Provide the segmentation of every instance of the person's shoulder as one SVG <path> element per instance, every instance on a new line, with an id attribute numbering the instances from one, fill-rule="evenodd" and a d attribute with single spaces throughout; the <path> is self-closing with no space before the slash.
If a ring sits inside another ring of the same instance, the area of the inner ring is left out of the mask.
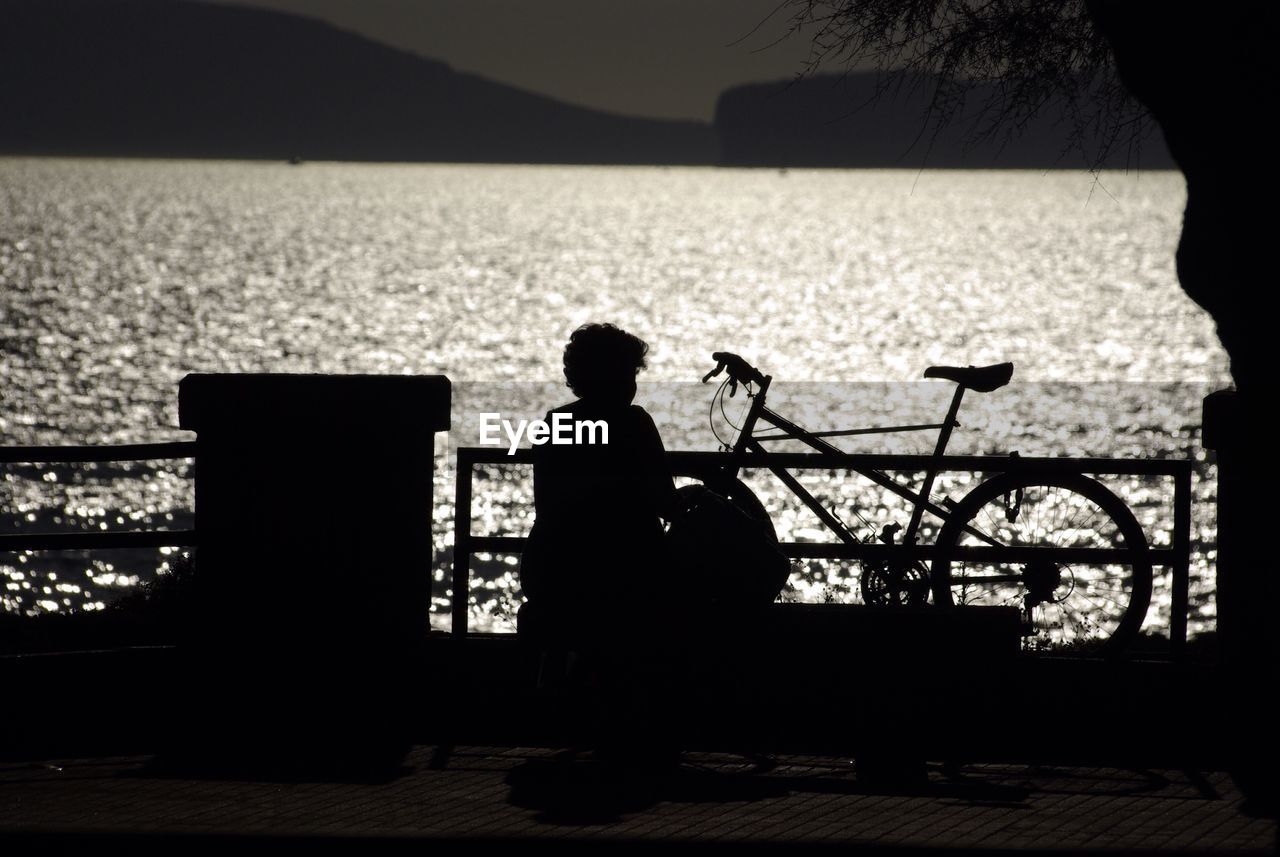
<path id="1" fill-rule="evenodd" d="M 550 423 L 556 414 L 563 414 L 572 415 L 582 410 L 582 403 L 580 399 L 551 409 L 545 415 L 546 422 Z"/>
<path id="2" fill-rule="evenodd" d="M 632 418 L 652 422 L 652 418 L 646 409 L 639 405 L 635 404 L 631 404 L 626 409 L 626 413 Z"/>
<path id="3" fill-rule="evenodd" d="M 631 404 L 624 410 L 625 416 L 629 423 L 639 429 L 656 431 L 656 425 L 652 417 L 649 412 L 639 405 Z"/>

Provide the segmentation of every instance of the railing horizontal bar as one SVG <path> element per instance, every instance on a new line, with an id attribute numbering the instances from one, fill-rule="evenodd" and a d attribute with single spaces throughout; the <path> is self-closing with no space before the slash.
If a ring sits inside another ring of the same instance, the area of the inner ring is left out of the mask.
<path id="1" fill-rule="evenodd" d="M 49 533 L 15 534 L 0 535 L 0 552 L 60 550 L 84 550 L 194 546 L 198 543 L 195 529 L 178 530 L 131 532 Z"/>
<path id="2" fill-rule="evenodd" d="M 1070 548 L 1043 546 L 999 546 L 975 545 L 952 547 L 945 552 L 955 561 L 996 564 L 1023 563 L 1040 560 L 1066 564 L 1125 564 L 1131 560 L 1130 554 L 1122 549 L 1098 548 Z M 924 544 L 907 547 L 901 544 L 865 543 L 850 544 L 836 543 L 782 543 L 779 549 L 790 558 L 868 559 L 885 560 L 910 558 L 931 561 L 939 555 L 938 545 Z M 1172 549 L 1148 549 L 1143 552 L 1146 559 L 1156 566 L 1174 562 L 1176 554 Z"/>
<path id="3" fill-rule="evenodd" d="M 522 552 L 527 541 L 525 537 L 477 536 L 470 536 L 469 543 L 471 552 L 516 553 Z"/>
<path id="4" fill-rule="evenodd" d="M 971 562 L 1006 563 L 1046 560 L 1063 563 L 1096 564 L 1123 564 L 1127 558 L 1125 550 L 1102 548 L 1070 548 L 1023 546 L 994 547 L 990 546 L 956 546 L 949 553 L 955 559 Z M 779 544 L 780 551 L 790 558 L 865 559 L 911 559 L 932 560 L 939 550 L 935 544 L 923 544 L 909 547 L 900 544 L 866 543 L 847 544 L 834 543 L 783 542 Z M 521 553 L 527 540 L 523 537 L 501 536 L 471 536 L 468 542 L 470 552 Z M 1169 548 L 1145 550 L 1146 558 L 1156 566 L 1175 562 L 1176 552 Z"/>
<path id="5" fill-rule="evenodd" d="M 1184 459 L 1136 459 L 984 456 L 949 456 L 941 456 L 939 470 L 1024 473 L 1068 473 L 1142 475 L 1176 475 L 1190 470 L 1191 462 Z M 764 455 L 747 454 L 740 461 L 744 468 L 766 468 L 770 466 L 799 469 L 831 469 L 926 470 L 933 459 L 928 454 L 906 455 L 802 453 L 770 452 Z M 674 452 L 667 454 L 674 470 L 680 473 L 685 465 L 695 469 L 721 465 L 727 458 L 725 453 Z"/>
<path id="6" fill-rule="evenodd" d="M 1174 476 L 1191 471 L 1192 463 L 1185 459 L 1145 459 L 979 456 L 950 455 L 941 457 L 940 470 L 1055 474 L 1073 473 L 1123 475 L 1161 475 Z M 922 471 L 929 467 L 932 457 L 927 454 L 847 454 L 770 452 L 766 454 L 746 454 L 740 464 L 747 469 L 763 469 L 771 466 L 798 469 L 862 469 Z M 496 447 L 459 447 L 457 451 L 459 467 L 477 464 L 531 464 L 534 459 L 532 449 L 519 449 L 513 454 Z M 669 452 L 667 456 L 673 471 L 682 475 L 693 475 L 721 468 L 729 459 L 729 452 Z"/>
<path id="7" fill-rule="evenodd" d="M 197 441 L 175 441 L 159 443 L 82 446 L 18 446 L 0 447 L 0 463 L 63 463 L 133 461 L 160 459 L 194 458 L 197 453 Z"/>

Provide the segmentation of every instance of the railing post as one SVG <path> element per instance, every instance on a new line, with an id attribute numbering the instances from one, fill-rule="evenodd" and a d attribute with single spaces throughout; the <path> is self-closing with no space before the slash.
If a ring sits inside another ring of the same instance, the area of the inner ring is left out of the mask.
<path id="1" fill-rule="evenodd" d="M 1176 661 L 1184 658 L 1187 641 L 1189 600 L 1189 566 L 1192 494 L 1192 473 L 1190 464 L 1186 463 L 1175 473 L 1173 544 L 1170 628 L 1170 642 L 1171 654 Z"/>
<path id="2" fill-rule="evenodd" d="M 454 551 L 452 589 L 452 621 L 451 634 L 456 639 L 464 638 L 468 632 L 469 612 L 469 573 L 472 545 L 471 522 L 473 465 L 471 449 L 458 447 L 456 457 L 456 479 L 454 521 Z"/>

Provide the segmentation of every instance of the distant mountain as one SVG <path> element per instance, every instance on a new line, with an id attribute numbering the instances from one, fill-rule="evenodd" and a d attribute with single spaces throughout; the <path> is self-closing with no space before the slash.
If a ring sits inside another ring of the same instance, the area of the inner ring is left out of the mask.
<path id="1" fill-rule="evenodd" d="M 712 129 L 702 123 L 652 120 L 599 113 L 486 80 L 309 19 L 259 10 L 163 0 L 0 0 L 0 153 L 250 158 L 494 162 L 703 164 L 717 161 L 717 143 Z"/>
<path id="2" fill-rule="evenodd" d="M 799 80 L 738 86 L 725 92 L 718 101 L 714 122 L 721 146 L 721 163 L 727 166 L 998 168 L 1083 168 L 1091 166 L 1084 154 L 1070 146 L 1069 128 L 1062 122 L 1063 104 L 1048 104 L 1020 134 L 1010 139 L 1000 132 L 986 140 L 976 139 L 975 128 L 962 118 L 935 136 L 925 125 L 934 82 L 924 76 L 909 76 L 899 79 L 894 89 L 877 98 L 882 80 L 873 72 L 844 75 L 816 76 Z M 1117 150 L 1105 164 L 1111 167 L 1176 168 L 1161 136 L 1156 132 L 1142 143 L 1138 159 L 1126 165 L 1127 152 Z M 980 88 L 974 91 L 971 104 L 980 104 L 986 93 Z"/>
<path id="3" fill-rule="evenodd" d="M 307 18 L 256 9 L 167 0 L 0 0 L 0 153 L 337 160 L 874 167 L 1084 167 L 1083 157 L 1067 149 L 1067 133 L 1053 124 L 1054 107 L 1006 146 L 1002 138 L 971 145 L 962 124 L 936 137 L 922 136 L 930 81 L 910 78 L 897 95 L 877 100 L 874 73 L 735 87 L 721 95 L 712 125 L 618 116 L 581 108 L 472 75 Z M 1144 169 L 1174 166 L 1157 136 L 1141 152 Z"/>

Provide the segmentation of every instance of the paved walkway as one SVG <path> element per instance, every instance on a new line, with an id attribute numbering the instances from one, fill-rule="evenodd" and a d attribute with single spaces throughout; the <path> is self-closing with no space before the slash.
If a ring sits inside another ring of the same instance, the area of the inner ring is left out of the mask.
<path id="1" fill-rule="evenodd" d="M 624 840 L 658 844 L 830 844 L 932 849 L 1116 850 L 1266 852 L 1276 844 L 1275 823 L 1240 815 L 1238 794 L 1223 773 L 1034 767 L 1015 765 L 930 766 L 927 781 L 895 786 L 860 782 L 848 759 L 797 757 L 753 760 L 726 754 L 689 754 L 676 772 L 663 778 L 621 777 L 595 762 L 539 749 L 418 747 L 410 756 L 400 777 L 381 783 L 277 782 L 196 778 L 152 770 L 146 757 L 65 760 L 41 764 L 0 763 L 0 840 L 50 833 L 93 834 L 201 835 L 333 837 L 356 837 L 403 844 L 406 839 Z"/>

